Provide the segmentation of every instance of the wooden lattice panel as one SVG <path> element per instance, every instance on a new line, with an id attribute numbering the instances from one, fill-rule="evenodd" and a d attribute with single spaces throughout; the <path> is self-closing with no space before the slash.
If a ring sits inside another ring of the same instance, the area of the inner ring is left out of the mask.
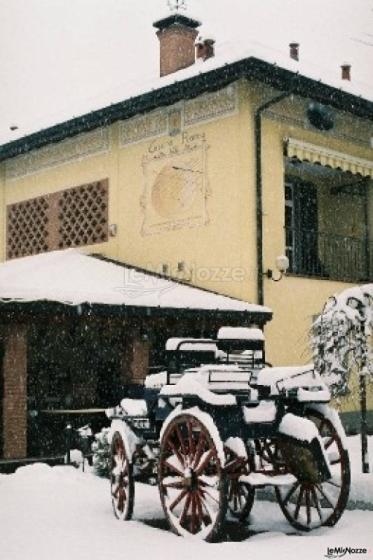
<path id="1" fill-rule="evenodd" d="M 28 200 L 8 206 L 7 211 L 7 258 L 10 259 L 53 250 L 94 244 L 108 241 L 108 180 L 101 181 L 68 189 L 42 197 Z"/>
<path id="2" fill-rule="evenodd" d="M 64 248 L 85 245 L 89 245 L 107 241 L 108 237 L 108 188 L 107 181 L 102 181 L 73 188 L 62 192 L 58 203 L 59 211 L 58 215 L 59 227 L 58 232 L 59 236 L 58 248 Z"/>
<path id="3" fill-rule="evenodd" d="M 8 206 L 7 219 L 7 258 L 10 259 L 44 252 L 49 249 L 49 218 L 48 213 L 49 205 L 47 197 L 41 197 L 29 200 Z"/>

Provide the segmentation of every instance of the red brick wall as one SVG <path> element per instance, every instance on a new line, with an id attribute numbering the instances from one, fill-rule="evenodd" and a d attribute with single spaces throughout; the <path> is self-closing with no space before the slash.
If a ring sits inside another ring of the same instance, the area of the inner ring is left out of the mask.
<path id="1" fill-rule="evenodd" d="M 27 453 L 27 331 L 25 326 L 21 325 L 14 325 L 8 329 L 3 339 L 4 347 L 3 370 L 3 403 L 2 412 L 3 446 L 3 457 L 9 459 L 26 457 Z"/>

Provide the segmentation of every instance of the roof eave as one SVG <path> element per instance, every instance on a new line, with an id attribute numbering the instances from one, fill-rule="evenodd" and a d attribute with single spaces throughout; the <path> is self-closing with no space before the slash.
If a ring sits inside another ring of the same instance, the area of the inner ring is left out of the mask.
<path id="1" fill-rule="evenodd" d="M 160 107 L 173 104 L 183 99 L 190 99 L 209 91 L 217 90 L 239 79 L 257 80 L 267 85 L 283 91 L 290 91 L 297 95 L 320 102 L 362 118 L 373 120 L 373 102 L 367 100 L 323 83 L 256 58 L 250 57 L 189 78 L 137 96 L 61 123 L 0 146 L 0 161 L 12 158 L 30 151 L 100 127 L 109 125 L 117 121 L 127 119 L 139 114 L 148 112 Z"/>
<path id="2" fill-rule="evenodd" d="M 211 317 L 225 319 L 228 323 L 230 319 L 251 322 L 264 326 L 267 322 L 271 320 L 273 315 L 271 311 L 259 310 L 239 310 L 192 308 L 157 307 L 147 306 L 132 306 L 96 303 L 82 303 L 78 305 L 71 305 L 49 300 L 37 300 L 35 301 L 0 301 L 0 325 L 10 322 L 29 320 L 43 316 L 85 317 L 84 316 L 131 318 L 160 318 L 175 317 L 175 312 L 182 312 L 184 318 Z"/>

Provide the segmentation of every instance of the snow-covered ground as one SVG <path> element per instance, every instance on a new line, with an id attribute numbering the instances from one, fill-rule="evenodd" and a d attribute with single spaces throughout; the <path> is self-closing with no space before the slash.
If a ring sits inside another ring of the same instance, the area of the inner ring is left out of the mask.
<path id="1" fill-rule="evenodd" d="M 352 475 L 352 483 L 350 493 L 349 508 L 362 507 L 370 507 L 373 511 L 373 462 L 372 458 L 373 454 L 373 436 L 369 437 L 368 445 L 370 456 L 370 474 L 363 474 L 361 471 L 361 451 L 360 436 L 356 435 L 348 438 L 348 443 Z"/>
<path id="2" fill-rule="evenodd" d="M 298 533 L 286 521 L 276 503 L 256 501 L 248 526 L 244 527 L 231 523 L 227 524 L 227 542 L 209 544 L 190 538 L 181 538 L 174 535 L 168 530 L 161 507 L 157 488 L 141 484 L 136 484 L 136 501 L 133 521 L 127 522 L 117 521 L 112 514 L 108 481 L 97 477 L 88 472 L 84 473 L 72 467 L 50 467 L 42 463 L 20 468 L 14 475 L 0 475 L 0 558 L 7 560 L 117 560 L 122 557 L 138 560 L 148 557 L 153 560 L 175 558 L 182 560 L 197 558 L 220 560 L 248 555 L 254 558 L 284 560 L 298 559 L 301 555 L 302 560 L 323 558 L 331 547 L 367 548 L 367 554 L 352 554 L 360 557 L 371 558 L 373 554 L 373 511 L 346 511 L 337 526 L 333 528 L 323 528 L 307 534 Z M 358 475 L 359 461 L 358 437 L 349 438 L 353 459 L 354 481 L 353 492 L 362 492 L 365 500 L 373 498 L 373 475 Z"/>

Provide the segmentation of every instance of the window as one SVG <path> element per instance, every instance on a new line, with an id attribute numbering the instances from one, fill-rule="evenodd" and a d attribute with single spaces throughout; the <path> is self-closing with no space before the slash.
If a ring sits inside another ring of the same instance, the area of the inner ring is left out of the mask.
<path id="1" fill-rule="evenodd" d="M 7 258 L 10 259 L 68 247 L 74 247 L 105 242 L 108 238 L 108 180 L 104 180 L 79 186 L 41 197 L 20 202 L 7 207 Z"/>
<path id="2" fill-rule="evenodd" d="M 321 267 L 318 255 L 318 213 L 317 196 L 315 186 L 311 183 L 305 183 L 296 179 L 288 178 L 285 185 L 285 216 L 286 238 L 286 251 L 292 272 L 302 274 L 321 274 Z"/>
<path id="3" fill-rule="evenodd" d="M 289 271 L 294 274 L 353 282 L 361 282 L 373 279 L 373 183 L 372 179 L 318 164 L 313 164 L 293 158 L 286 158 L 285 190 L 285 228 L 286 250 L 290 265 Z"/>

